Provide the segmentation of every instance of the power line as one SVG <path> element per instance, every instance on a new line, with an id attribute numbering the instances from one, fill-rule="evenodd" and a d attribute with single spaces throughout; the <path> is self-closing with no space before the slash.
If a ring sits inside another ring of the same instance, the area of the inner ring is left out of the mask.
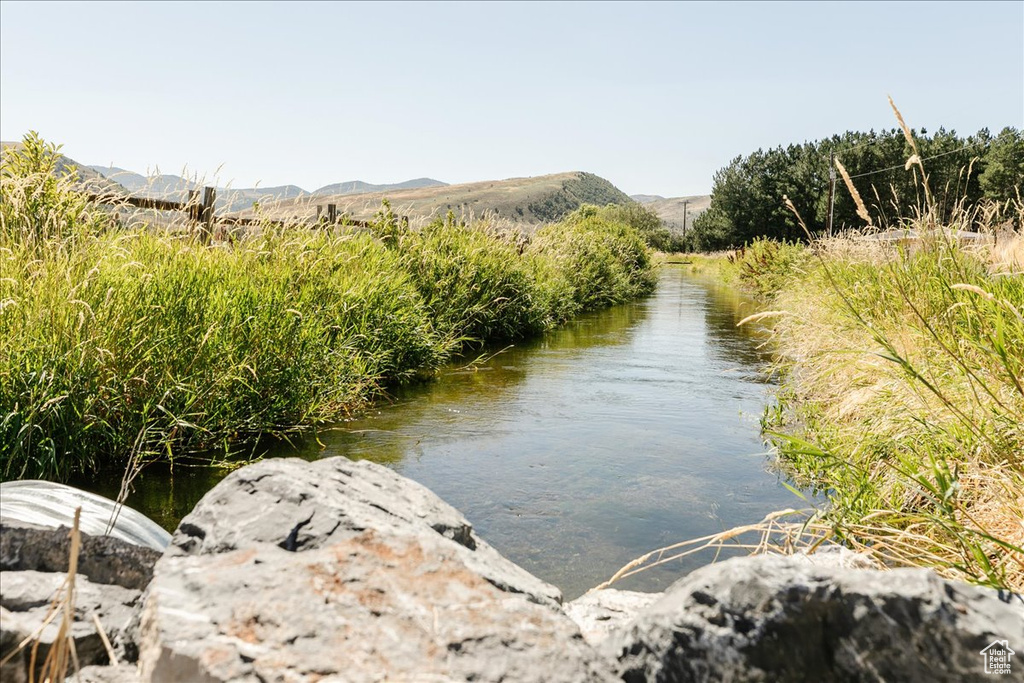
<path id="1" fill-rule="evenodd" d="M 987 144 L 986 142 L 977 142 L 960 148 L 923 158 L 919 161 L 923 162 L 938 158 Z M 894 166 L 850 176 L 850 180 L 857 178 L 875 174 L 882 173 L 906 167 L 906 163 Z"/>

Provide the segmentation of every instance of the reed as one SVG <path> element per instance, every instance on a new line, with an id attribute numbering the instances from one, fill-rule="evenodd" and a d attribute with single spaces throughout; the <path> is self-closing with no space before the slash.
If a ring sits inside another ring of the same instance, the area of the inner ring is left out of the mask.
<path id="1" fill-rule="evenodd" d="M 77 676 L 80 668 L 72 631 L 76 613 L 76 592 L 77 570 L 81 544 L 80 522 L 81 510 L 80 506 L 75 511 L 70 532 L 69 567 L 64 581 L 51 600 L 49 608 L 38 627 L 0 660 L 0 665 L 6 664 L 28 647 L 29 654 L 27 666 L 29 683 L 35 683 L 38 673 L 40 683 L 59 683 L 67 680 L 69 668 L 73 665 Z M 43 634 L 55 624 L 56 631 L 51 645 L 46 651 L 42 663 L 37 665 Z M 94 613 L 93 618 L 110 657 L 114 661 L 113 651 L 98 619 Z"/>
<path id="2" fill-rule="evenodd" d="M 53 159 L 58 148 L 27 140 L 24 150 L 4 154 L 0 202 L 0 471 L 4 478 L 33 477 L 65 479 L 74 474 L 127 466 L 126 485 L 137 470 L 156 459 L 175 461 L 199 453 L 228 455 L 233 445 L 289 435 L 343 419 L 395 385 L 426 377 L 461 348 L 536 334 L 582 310 L 627 300 L 650 291 L 652 266 L 642 240 L 630 227 L 603 221 L 552 226 L 542 233 L 566 237 L 564 245 L 542 236 L 536 245 L 498 235 L 484 223 L 466 226 L 449 219 L 412 232 L 385 205 L 370 230 L 262 225 L 206 247 L 175 226 L 118 225 L 113 214 L 84 200 L 72 175 L 59 175 Z"/>
<path id="3" fill-rule="evenodd" d="M 750 245 L 716 267 L 762 295 L 765 311 L 740 323 L 771 321 L 780 384 L 776 403 L 762 418 L 764 433 L 775 446 L 780 466 L 800 485 L 820 492 L 827 502 L 820 510 L 771 515 L 760 523 L 659 549 L 621 570 L 616 579 L 700 549 L 736 546 L 759 552 L 791 552 L 833 542 L 864 553 L 877 567 L 914 566 L 932 568 L 948 577 L 1024 592 L 1024 260 L 1021 249 L 1024 206 L 1019 200 L 969 207 L 962 200 L 948 212 L 935 206 L 913 137 L 897 107 L 891 104 L 913 152 L 906 166 L 924 186 L 925 201 L 910 216 L 894 216 L 887 221 L 917 236 L 892 242 L 854 233 L 814 241 L 790 200 L 784 199 L 807 234 L 810 245 L 787 254 L 783 245 Z M 859 213 L 868 211 L 852 188 Z M 971 239 L 964 239 L 963 230 L 977 231 Z M 872 215 L 860 216 L 873 227 Z M 782 520 L 796 514 L 800 521 Z"/>

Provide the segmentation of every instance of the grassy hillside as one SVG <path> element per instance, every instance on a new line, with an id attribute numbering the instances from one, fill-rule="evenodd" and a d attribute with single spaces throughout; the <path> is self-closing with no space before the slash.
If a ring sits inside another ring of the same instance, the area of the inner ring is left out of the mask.
<path id="1" fill-rule="evenodd" d="M 398 183 L 390 184 L 373 184 L 357 180 L 331 184 L 315 190 L 312 194 L 323 195 L 338 195 L 357 194 L 377 192 L 387 192 L 395 190 L 414 189 L 428 187 L 446 186 L 449 184 L 430 178 L 418 178 Z"/>
<path id="2" fill-rule="evenodd" d="M 684 212 L 684 202 L 689 202 L 685 210 L 687 227 L 692 227 L 694 219 L 710 207 L 711 195 L 702 195 L 667 198 L 656 195 L 633 195 L 631 198 L 657 214 L 666 228 L 673 232 L 679 232 L 683 230 Z"/>
<path id="3" fill-rule="evenodd" d="M 642 296 L 654 287 L 652 263 L 640 234 L 587 208 L 539 230 L 524 244 L 479 226 L 440 219 L 413 231 L 389 212 L 360 232 L 268 226 L 233 243 L 210 247 L 175 232 L 144 225 L 112 230 L 109 213 L 97 210 L 69 178 L 56 174 L 55 148 L 30 137 L 23 152 L 6 155 L 0 194 L 0 477 L 64 477 L 105 467 L 137 467 L 150 460 L 176 460 L 185 455 L 342 420 L 387 388 L 431 372 L 456 353 L 494 341 L 519 339 L 548 329 L 579 313 Z M 587 189 L 586 179 L 569 178 L 565 196 Z"/>
<path id="4" fill-rule="evenodd" d="M 422 224 L 451 210 L 458 216 L 481 216 L 492 213 L 500 219 L 529 226 L 555 221 L 583 205 L 627 204 L 632 200 L 607 180 L 585 172 L 572 172 L 544 176 L 380 192 L 352 195 L 325 195 L 281 201 L 270 207 L 264 207 L 266 214 L 273 218 L 311 218 L 316 216 L 316 205 L 337 204 L 339 212 L 358 219 L 371 219 L 385 198 L 389 199 L 396 213 L 409 216 L 414 224 Z M 241 215 L 252 215 L 251 209 Z"/>
<path id="5" fill-rule="evenodd" d="M 114 195 L 127 194 L 126 188 L 118 183 L 107 178 L 90 167 L 84 166 L 62 154 L 55 154 L 56 172 L 61 175 L 72 170 L 76 171 L 78 175 L 78 188 L 99 194 L 110 194 Z M 8 154 L 22 152 L 24 148 L 23 142 L 14 142 L 2 141 L 0 145 L 0 163 L 7 160 Z"/>

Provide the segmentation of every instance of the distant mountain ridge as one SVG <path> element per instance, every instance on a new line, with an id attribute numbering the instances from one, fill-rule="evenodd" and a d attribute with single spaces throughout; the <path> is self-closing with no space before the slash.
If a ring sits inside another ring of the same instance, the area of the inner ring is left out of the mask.
<path id="1" fill-rule="evenodd" d="M 396 214 L 409 216 L 412 221 L 421 223 L 451 211 L 458 217 L 465 217 L 489 215 L 525 226 L 534 226 L 558 220 L 583 204 L 625 204 L 631 202 L 628 196 L 604 178 L 585 172 L 570 172 L 540 176 L 450 185 L 439 185 L 356 194 L 320 194 L 281 201 L 266 210 L 271 217 L 301 219 L 315 217 L 317 207 L 327 203 L 335 204 L 339 213 L 355 219 L 370 219 L 380 207 L 383 199 L 388 198 Z M 252 213 L 243 210 L 242 215 Z"/>
<path id="2" fill-rule="evenodd" d="M 398 190 L 448 186 L 448 183 L 429 178 L 418 178 L 399 183 L 389 184 L 372 184 L 357 180 L 327 185 L 316 190 L 311 194 L 320 195 L 344 195 L 383 192 Z"/>
<path id="3" fill-rule="evenodd" d="M 651 195 L 637 194 L 629 197 L 657 214 L 666 228 L 673 232 L 680 233 L 686 228 L 692 227 L 694 219 L 709 208 L 711 195 L 699 195 L 667 198 L 659 195 Z"/>
<path id="4" fill-rule="evenodd" d="M 310 219 L 320 214 L 327 204 L 336 204 L 339 214 L 356 219 L 372 218 L 386 197 L 396 212 L 420 224 L 451 211 L 461 218 L 490 216 L 529 228 L 558 220 L 582 205 L 626 204 L 633 201 L 609 181 L 594 174 L 579 171 L 540 176 L 450 185 L 430 178 L 418 178 L 399 183 L 375 185 L 360 180 L 327 185 L 311 193 L 295 185 L 263 188 L 218 188 L 216 210 L 218 214 L 255 215 L 259 203 L 259 214 L 278 219 Z M 190 190 L 199 189 L 202 182 L 171 174 L 154 174 L 148 177 L 116 166 L 84 165 L 61 156 L 62 167 L 77 167 L 82 186 L 96 193 L 139 196 L 184 202 Z M 21 143 L 3 143 L 5 149 Z"/>
<path id="5" fill-rule="evenodd" d="M 244 188 L 217 188 L 217 206 L 219 210 L 236 211 L 251 207 L 254 202 L 266 203 L 278 200 L 295 198 L 305 195 L 346 195 L 440 186 L 446 186 L 444 182 L 428 178 L 419 178 L 392 184 L 372 184 L 357 180 L 327 185 L 311 193 L 296 185 Z M 118 183 L 133 195 L 180 201 L 184 201 L 189 191 L 202 188 L 203 183 L 172 174 L 156 174 L 148 176 L 114 166 L 89 165 L 84 167 Z"/>

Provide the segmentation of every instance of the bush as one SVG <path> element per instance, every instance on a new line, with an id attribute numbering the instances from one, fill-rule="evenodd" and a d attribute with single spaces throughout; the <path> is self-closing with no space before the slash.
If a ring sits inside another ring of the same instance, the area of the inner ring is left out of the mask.
<path id="1" fill-rule="evenodd" d="M 801 243 L 779 242 L 764 238 L 758 238 L 739 251 L 735 257 L 738 268 L 738 276 L 741 284 L 763 297 L 769 297 L 780 291 L 790 277 L 799 272 L 808 263 L 809 255 L 807 250 Z"/>
<path id="2" fill-rule="evenodd" d="M 0 192 L 0 472 L 5 479 L 27 476 L 61 478 L 110 466 L 188 454 L 340 420 L 391 385 L 431 372 L 463 346 L 535 334 L 583 310 L 624 301 L 650 291 L 654 281 L 646 248 L 634 228 L 590 215 L 544 229 L 526 254 L 522 242 L 493 235 L 482 228 L 438 220 L 417 233 L 396 218 L 386 202 L 367 235 L 262 226 L 227 245 L 209 247 L 170 232 L 153 229 L 119 232 L 108 230 L 106 216 L 76 190 L 74 174 L 62 172 L 56 148 L 30 135 L 22 149 L 5 152 Z"/>
<path id="3" fill-rule="evenodd" d="M 540 276 L 548 280 L 546 288 L 549 293 L 560 292 L 572 302 L 553 302 L 551 310 L 563 313 L 596 308 L 623 302 L 643 295 L 653 290 L 655 281 L 649 255 L 643 241 L 637 231 L 621 223 L 614 223 L 600 216 L 594 207 L 582 207 L 561 223 L 544 227 L 536 233 L 530 247 L 531 256 L 551 262 L 539 267 Z"/>
<path id="4" fill-rule="evenodd" d="M 517 339 L 545 329 L 545 312 L 529 270 L 513 244 L 496 238 L 479 227 L 458 225 L 450 215 L 446 220 L 437 219 L 419 232 L 406 234 L 399 243 L 403 266 L 409 273 L 429 311 L 437 330 L 447 339 L 460 344 L 478 345 L 487 341 Z"/>

